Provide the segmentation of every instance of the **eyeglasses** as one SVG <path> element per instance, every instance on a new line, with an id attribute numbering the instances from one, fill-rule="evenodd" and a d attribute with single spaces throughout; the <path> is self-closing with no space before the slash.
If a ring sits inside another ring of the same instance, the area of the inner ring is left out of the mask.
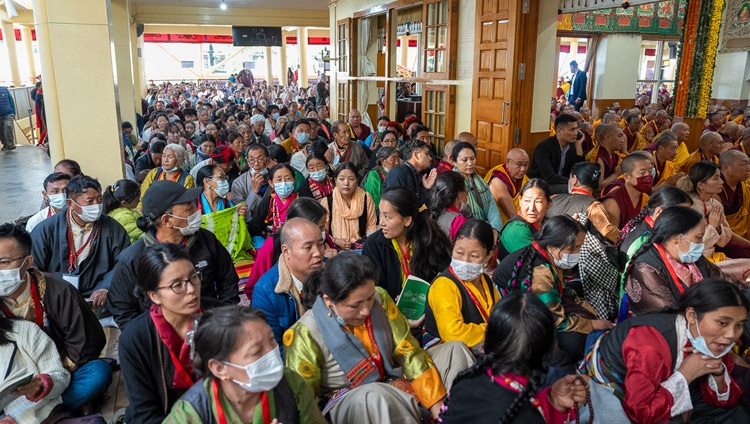
<path id="1" fill-rule="evenodd" d="M 517 162 L 510 159 L 508 159 L 508 162 L 520 167 L 529 167 L 531 163 L 527 162 Z"/>
<path id="2" fill-rule="evenodd" d="M 227 181 L 228 179 L 226 175 L 221 175 L 223 176 L 213 176 L 212 175 L 211 180 L 216 181 Z"/>
<path id="3" fill-rule="evenodd" d="M 157 290 L 166 289 L 170 289 L 176 294 L 182 294 L 186 291 L 188 283 L 195 287 L 199 287 L 201 283 L 202 276 L 200 271 L 194 271 L 187 280 L 178 280 L 167 286 L 161 286 L 157 288 Z"/>
<path id="4" fill-rule="evenodd" d="M 15 262 L 21 259 L 23 259 L 27 257 L 28 256 L 20 256 L 20 257 L 9 259 L 4 259 L 0 260 L 0 268 L 4 268 L 8 267 Z"/>
<path id="5" fill-rule="evenodd" d="M 263 157 L 265 158 L 247 158 L 247 163 L 250 164 L 254 164 L 263 163 L 267 161 L 267 158 Z"/>

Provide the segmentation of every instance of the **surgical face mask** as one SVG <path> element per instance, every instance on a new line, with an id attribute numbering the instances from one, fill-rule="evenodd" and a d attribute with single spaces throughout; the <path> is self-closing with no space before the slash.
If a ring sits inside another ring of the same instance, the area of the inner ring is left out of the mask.
<path id="1" fill-rule="evenodd" d="M 386 131 L 387 130 L 387 126 L 378 126 L 377 131 L 380 133 L 382 133 Z"/>
<path id="2" fill-rule="evenodd" d="M 62 210 L 65 206 L 67 197 L 66 193 L 59 193 L 57 194 L 48 195 L 49 201 L 50 206 L 57 210 Z"/>
<path id="3" fill-rule="evenodd" d="M 638 191 L 642 193 L 649 193 L 652 188 L 654 178 L 650 175 L 645 176 L 637 177 L 637 183 L 634 188 Z"/>
<path id="4" fill-rule="evenodd" d="M 201 212 L 198 210 L 186 218 L 184 217 L 179 217 L 171 214 L 167 214 L 170 216 L 178 219 L 187 220 L 187 227 L 175 227 L 180 231 L 183 236 L 190 236 L 196 233 L 200 229 L 202 220 L 201 219 Z"/>
<path id="5" fill-rule="evenodd" d="M 696 324 L 696 330 L 698 334 L 697 338 L 692 336 L 689 325 L 687 331 L 687 336 L 693 348 L 702 354 L 708 356 L 712 358 L 717 359 L 721 358 L 731 351 L 735 343 L 733 342 L 723 351 L 718 355 L 713 354 L 709 348 L 704 338 L 700 334 L 700 332 L 697 321 Z"/>
<path id="6" fill-rule="evenodd" d="M 101 216 L 103 209 L 103 204 L 98 204 L 83 206 L 79 205 L 76 201 L 72 201 L 81 208 L 82 212 L 80 214 L 74 211 L 83 221 L 90 223 L 97 221 Z"/>
<path id="7" fill-rule="evenodd" d="M 249 392 L 256 393 L 265 392 L 274 389 L 282 379 L 284 366 L 280 356 L 280 351 L 278 346 L 273 349 L 254 362 L 243 366 L 233 364 L 228 362 L 224 362 L 226 365 L 245 370 L 250 383 L 246 383 L 232 379 L 233 382 Z"/>
<path id="8" fill-rule="evenodd" d="M 656 178 L 657 171 L 655 167 L 652 167 L 651 170 L 651 175 L 653 180 L 657 179 Z"/>
<path id="9" fill-rule="evenodd" d="M 275 121 L 279 119 L 280 115 L 278 112 L 272 114 L 272 119 Z"/>
<path id="10" fill-rule="evenodd" d="M 309 134 L 305 133 L 300 133 L 295 136 L 299 144 L 307 144 L 309 140 Z"/>
<path id="11" fill-rule="evenodd" d="M 705 243 L 698 243 L 690 242 L 690 246 L 687 252 L 684 253 L 678 250 L 680 262 L 685 263 L 694 263 L 698 261 L 703 254 L 705 247 Z M 681 235 L 686 241 L 688 239 L 683 235 Z"/>
<path id="12" fill-rule="evenodd" d="M 562 269 L 571 269 L 578 265 L 580 261 L 580 253 L 562 253 L 561 259 L 553 259 L 556 266 Z"/>
<path id="13" fill-rule="evenodd" d="M 280 197 L 285 198 L 289 197 L 293 193 L 294 187 L 294 182 L 275 182 L 274 185 L 274 190 Z"/>
<path id="14" fill-rule="evenodd" d="M 261 171 L 257 171 L 253 168 L 250 169 L 251 175 L 254 175 L 258 173 L 261 175 L 265 175 L 268 173 L 268 169 L 267 168 L 263 168 Z"/>
<path id="15" fill-rule="evenodd" d="M 324 230 L 322 233 L 321 231 L 322 238 L 324 242 L 327 240 L 327 234 Z"/>
<path id="16" fill-rule="evenodd" d="M 227 180 L 222 180 L 217 182 L 217 187 L 212 189 L 222 198 L 225 198 L 229 191 L 229 184 Z"/>
<path id="17" fill-rule="evenodd" d="M 175 165 L 173 168 L 169 169 L 163 168 L 164 171 L 168 173 L 174 172 L 178 170 L 178 166 Z"/>
<path id="18" fill-rule="evenodd" d="M 0 297 L 5 297 L 9 296 L 19 288 L 23 282 L 25 273 L 21 274 L 21 269 L 27 261 L 25 257 L 20 267 L 12 269 L 0 270 Z"/>
<path id="19" fill-rule="evenodd" d="M 484 265 L 481 263 L 477 263 L 467 262 L 459 260 L 452 258 L 451 263 L 451 267 L 456 276 L 463 281 L 472 281 L 479 277 L 483 273 Z"/>
<path id="20" fill-rule="evenodd" d="M 318 171 L 310 172 L 310 176 L 313 180 L 317 182 L 321 182 L 325 180 L 327 177 L 327 173 L 325 169 L 323 169 Z"/>

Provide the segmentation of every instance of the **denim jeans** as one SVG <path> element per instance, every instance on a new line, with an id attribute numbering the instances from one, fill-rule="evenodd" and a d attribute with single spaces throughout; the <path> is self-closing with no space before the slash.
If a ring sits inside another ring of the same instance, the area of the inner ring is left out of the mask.
<path id="1" fill-rule="evenodd" d="M 97 396 L 104 393 L 112 382 L 112 375 L 110 366 L 102 360 L 97 359 L 85 364 L 72 373 L 70 383 L 68 387 L 62 395 L 63 405 L 63 409 L 67 411 L 74 411 L 79 409 L 91 401 Z"/>
<path id="2" fill-rule="evenodd" d="M 14 133 L 14 115 L 9 115 L 4 117 L 0 117 L 0 141 L 5 148 L 10 149 L 15 148 Z"/>

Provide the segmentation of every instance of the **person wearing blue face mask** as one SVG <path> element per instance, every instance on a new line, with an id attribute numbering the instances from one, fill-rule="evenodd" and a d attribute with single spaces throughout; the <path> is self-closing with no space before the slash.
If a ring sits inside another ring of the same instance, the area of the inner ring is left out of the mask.
<path id="1" fill-rule="evenodd" d="M 67 198 L 66 191 L 66 187 L 71 177 L 63 173 L 52 173 L 45 178 L 43 185 L 44 189 L 42 193 L 45 200 L 49 205 L 30 217 L 26 224 L 26 231 L 31 233 L 36 226 L 44 220 L 56 214 L 65 208 Z"/>
<path id="2" fill-rule="evenodd" d="M 649 238 L 631 258 L 631 262 L 625 272 L 624 289 L 628 293 L 630 310 L 637 315 L 655 312 L 670 308 L 676 308 L 678 300 L 685 290 L 706 278 L 720 278 L 732 280 L 704 256 L 705 247 L 703 239 L 707 224 L 702 214 L 692 208 L 683 206 L 675 206 L 664 209 L 655 222 L 654 229 Z"/>
<path id="3" fill-rule="evenodd" d="M 283 140 L 280 144 L 286 150 L 289 155 L 293 155 L 298 152 L 302 151 L 310 140 L 311 126 L 307 119 L 303 118 L 294 121 L 293 131 L 289 138 Z"/>
<path id="4" fill-rule="evenodd" d="M 197 176 L 198 186 L 204 189 L 198 201 L 198 207 L 202 215 L 209 214 L 233 207 L 235 205 L 231 199 L 230 188 L 226 173 L 216 164 L 212 164 L 204 167 L 199 170 Z M 243 217 L 247 211 L 247 206 L 243 204 L 237 210 L 238 214 Z"/>
<path id="5" fill-rule="evenodd" d="M 688 288 L 680 298 L 677 313 L 661 313 L 636 316 L 618 324 L 612 331 L 601 336 L 593 345 L 579 371 L 590 376 L 592 383 L 608 386 L 609 391 L 601 396 L 611 397 L 611 402 L 605 402 L 612 407 L 622 406 L 622 412 L 631 422 L 644 423 L 665 422 L 683 418 L 689 413 L 689 422 L 739 423 L 750 422 L 750 415 L 738 403 L 744 392 L 737 380 L 741 373 L 730 352 L 736 340 L 742 337 L 749 307 L 748 300 L 735 284 L 719 279 L 706 279 Z M 608 416 L 611 420 L 614 415 L 611 411 Z"/>
<path id="6" fill-rule="evenodd" d="M 267 190 L 263 198 L 260 202 L 248 225 L 248 230 L 254 238 L 254 243 L 259 246 L 262 244 L 256 237 L 260 237 L 265 238 L 274 233 L 286 220 L 286 212 L 293 201 L 297 198 L 298 194 L 295 189 L 295 177 L 294 170 L 290 165 L 283 163 L 279 163 L 271 168 L 269 171 L 270 180 L 273 190 Z"/>

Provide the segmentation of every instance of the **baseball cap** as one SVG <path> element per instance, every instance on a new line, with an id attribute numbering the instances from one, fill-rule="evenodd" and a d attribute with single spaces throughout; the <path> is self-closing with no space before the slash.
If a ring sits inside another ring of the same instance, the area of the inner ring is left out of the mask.
<path id="1" fill-rule="evenodd" d="M 187 189 L 181 185 L 173 181 L 161 180 L 151 184 L 144 194 L 142 201 L 142 209 L 145 216 L 151 219 L 155 219 L 162 215 L 174 205 L 192 202 L 196 200 L 203 190 L 199 187 Z"/>

